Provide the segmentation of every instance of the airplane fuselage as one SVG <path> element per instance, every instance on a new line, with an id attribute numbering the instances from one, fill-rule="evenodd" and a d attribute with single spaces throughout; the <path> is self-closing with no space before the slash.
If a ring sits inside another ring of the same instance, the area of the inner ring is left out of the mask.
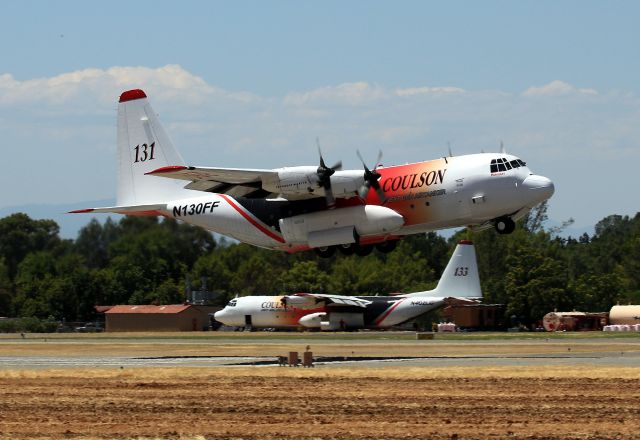
<path id="1" fill-rule="evenodd" d="M 336 330 L 368 328 L 386 328 L 407 322 L 443 305 L 447 297 L 466 300 L 482 298 L 482 293 L 477 265 L 475 249 L 470 241 L 462 240 L 457 245 L 434 290 L 417 292 L 392 296 L 348 296 L 336 294 L 302 293 L 280 296 L 247 296 L 232 299 L 224 309 L 215 313 L 215 319 L 224 324 L 237 327 L 306 328 L 325 330 Z"/>
<path id="2" fill-rule="evenodd" d="M 278 296 L 248 296 L 231 300 L 225 308 L 215 314 L 215 319 L 225 325 L 237 327 L 274 328 L 304 328 L 328 330 L 340 330 L 360 328 L 374 329 L 379 328 L 386 328 L 406 322 L 443 305 L 445 298 L 435 297 L 365 296 L 356 298 L 370 302 L 365 307 L 351 306 L 332 307 L 308 298 L 305 302 L 297 304 L 287 304 L 285 300 L 292 297 Z"/>
<path id="3" fill-rule="evenodd" d="M 446 228 L 485 225 L 502 217 L 517 219 L 553 193 L 553 184 L 546 178 L 532 174 L 526 165 L 514 156 L 498 153 L 486 153 L 445 158 L 406 165 L 378 168 L 380 185 L 387 199 L 383 205 L 375 191 L 370 191 L 365 201 L 356 196 L 338 198 L 334 209 L 328 210 L 323 197 L 295 200 L 234 197 L 224 194 L 193 192 L 195 197 L 169 202 L 163 214 L 257 246 L 294 252 L 315 247 L 344 244 L 357 241 L 361 244 L 374 244 L 406 235 Z M 512 165 L 509 169 L 499 170 L 490 162 L 503 158 Z M 304 177 L 299 184 L 290 179 L 290 188 L 304 186 Z M 334 183 L 339 195 L 339 182 Z"/>

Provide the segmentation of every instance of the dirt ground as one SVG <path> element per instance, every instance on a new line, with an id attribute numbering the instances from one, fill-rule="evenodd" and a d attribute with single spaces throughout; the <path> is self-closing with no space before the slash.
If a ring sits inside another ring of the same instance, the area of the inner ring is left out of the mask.
<path id="1" fill-rule="evenodd" d="M 640 416 L 640 371 L 635 368 L 473 368 L 414 368 L 410 367 L 305 369 L 282 367 L 229 368 L 77 369 L 0 371 L 0 437 L 13 439 L 58 438 L 335 439 L 500 439 L 507 438 L 530 439 L 637 439 Z"/>

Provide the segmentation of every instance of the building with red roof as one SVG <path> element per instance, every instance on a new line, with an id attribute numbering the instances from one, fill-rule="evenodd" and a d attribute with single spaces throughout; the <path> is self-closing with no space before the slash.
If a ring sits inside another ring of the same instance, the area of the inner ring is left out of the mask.
<path id="1" fill-rule="evenodd" d="M 178 331 L 200 331 L 208 329 L 210 322 L 209 315 L 220 309 L 219 307 L 188 305 L 180 304 L 176 305 L 116 305 L 104 312 L 107 332 Z"/>

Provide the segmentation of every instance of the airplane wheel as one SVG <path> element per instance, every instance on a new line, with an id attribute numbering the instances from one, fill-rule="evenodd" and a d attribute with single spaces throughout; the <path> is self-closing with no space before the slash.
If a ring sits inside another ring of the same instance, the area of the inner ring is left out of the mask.
<path id="1" fill-rule="evenodd" d="M 515 229 L 515 222 L 509 217 L 502 217 L 495 220 L 495 227 L 496 231 L 500 234 L 508 234 L 512 233 Z"/>
<path id="2" fill-rule="evenodd" d="M 351 255 L 355 253 L 358 246 L 355 244 L 348 244 L 346 245 L 342 245 L 338 246 L 338 248 L 343 255 Z"/>
<path id="3" fill-rule="evenodd" d="M 376 245 L 377 250 L 383 253 L 389 253 L 393 251 L 396 247 L 397 243 L 397 240 L 388 240 L 390 241 L 385 241 Z"/>
<path id="4" fill-rule="evenodd" d="M 335 253 L 336 249 L 334 246 L 331 246 L 327 247 L 315 248 L 314 250 L 319 257 L 323 258 L 328 258 L 332 257 Z"/>
<path id="5" fill-rule="evenodd" d="M 358 246 L 355 251 L 355 253 L 359 256 L 366 256 L 370 254 L 373 250 L 373 246 L 371 245 L 368 245 L 364 246 Z"/>

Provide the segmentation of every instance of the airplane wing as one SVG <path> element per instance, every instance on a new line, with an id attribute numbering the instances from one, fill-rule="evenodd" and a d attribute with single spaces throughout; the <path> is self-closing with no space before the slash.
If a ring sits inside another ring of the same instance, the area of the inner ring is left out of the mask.
<path id="1" fill-rule="evenodd" d="M 175 179 L 192 181 L 185 186 L 186 189 L 227 194 L 233 196 L 249 196 L 252 192 L 259 196 L 264 197 L 269 194 L 262 190 L 262 181 L 269 178 L 277 178 L 277 171 L 262 169 L 214 168 L 207 167 L 179 166 L 166 166 L 147 173 L 147 175 L 151 175 Z"/>
<path id="2" fill-rule="evenodd" d="M 327 302 L 327 304 L 341 305 L 346 306 L 357 306 L 363 308 L 372 303 L 370 301 L 353 296 L 337 295 L 326 294 L 304 293 L 298 293 L 289 296 L 300 296 L 316 298 L 318 300 Z"/>

